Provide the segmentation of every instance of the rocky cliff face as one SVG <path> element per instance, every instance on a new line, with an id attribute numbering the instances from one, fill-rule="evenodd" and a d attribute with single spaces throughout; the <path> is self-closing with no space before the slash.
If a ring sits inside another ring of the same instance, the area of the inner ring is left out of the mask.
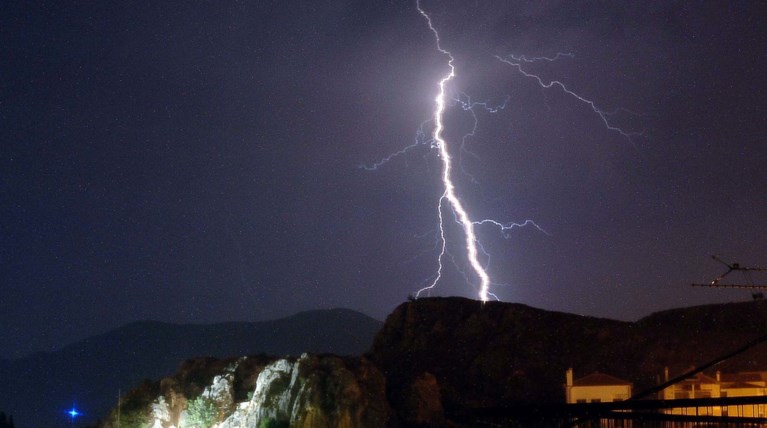
<path id="1" fill-rule="evenodd" d="M 385 427 L 389 418 L 389 411 L 385 396 L 385 382 L 379 371 L 365 359 L 344 361 L 338 357 L 302 355 L 297 361 L 279 360 L 269 365 L 259 374 L 252 399 L 242 404 L 217 427 L 222 428 L 234 428 L 280 426 L 301 428 L 326 427 L 350 428 L 355 427 Z"/>
<path id="2" fill-rule="evenodd" d="M 185 362 L 178 374 L 155 383 L 148 382 L 130 393 L 100 426 L 104 428 L 121 427 L 181 428 L 188 427 L 204 428 L 325 427 L 386 427 L 391 417 L 385 394 L 385 379 L 378 369 L 365 358 L 343 358 L 327 355 L 304 355 L 297 359 L 270 359 L 266 357 L 245 357 L 235 360 L 199 359 Z"/>

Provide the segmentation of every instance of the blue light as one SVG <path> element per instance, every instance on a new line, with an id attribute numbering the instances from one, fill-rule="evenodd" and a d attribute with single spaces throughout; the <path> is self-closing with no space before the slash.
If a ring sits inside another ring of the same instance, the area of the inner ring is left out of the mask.
<path id="1" fill-rule="evenodd" d="M 74 420 L 76 417 L 81 415 L 81 413 L 77 411 L 75 407 L 73 406 L 67 413 L 70 417 L 70 418 Z"/>

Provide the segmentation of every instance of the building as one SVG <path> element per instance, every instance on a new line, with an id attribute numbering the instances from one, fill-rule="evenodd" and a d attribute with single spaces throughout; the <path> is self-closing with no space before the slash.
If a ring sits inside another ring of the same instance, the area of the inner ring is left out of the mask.
<path id="1" fill-rule="evenodd" d="M 664 400 L 687 399 L 714 398 L 721 397 L 721 391 L 720 384 L 717 378 L 713 378 L 702 373 L 698 373 L 672 385 L 662 390 L 659 398 Z M 720 416 L 722 415 L 720 407 L 678 407 L 665 410 L 665 413 L 679 415 Z M 668 381 L 669 377 L 668 368 L 664 369 L 664 380 Z"/>
<path id="2" fill-rule="evenodd" d="M 660 398 L 665 400 L 678 399 L 713 398 L 721 397 L 721 392 L 719 380 L 701 373 L 692 376 L 674 384 L 664 389 Z M 664 369 L 664 378 L 666 382 L 669 378 L 668 369 Z"/>
<path id="3" fill-rule="evenodd" d="M 746 372 L 730 374 L 721 374 L 717 372 L 717 377 L 720 382 L 721 396 L 724 397 L 767 396 L 767 372 Z M 753 405 L 731 406 L 723 406 L 721 410 L 723 416 L 748 417 L 765 417 L 767 414 L 767 405 L 763 404 L 757 404 Z"/>
<path id="4" fill-rule="evenodd" d="M 659 398 L 664 400 L 710 398 L 739 397 L 767 396 L 767 372 L 746 372 L 726 374 L 716 372 L 715 378 L 699 373 L 664 389 L 660 394 Z M 665 411 L 670 414 L 693 415 L 727 416 L 744 417 L 765 417 L 767 413 L 767 404 L 755 404 L 753 405 L 715 406 L 701 407 L 675 408 Z M 668 369 L 664 369 L 664 380 L 669 380 Z"/>
<path id="5" fill-rule="evenodd" d="M 599 372 L 595 372 L 575 380 L 573 378 L 573 369 L 569 368 L 566 372 L 565 394 L 567 403 L 608 402 L 627 400 L 630 396 L 631 398 L 633 383 Z"/>

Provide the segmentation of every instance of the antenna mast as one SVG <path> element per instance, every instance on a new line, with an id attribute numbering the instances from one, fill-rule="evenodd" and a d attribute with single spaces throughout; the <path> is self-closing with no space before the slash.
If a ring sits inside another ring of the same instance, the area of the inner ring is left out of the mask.
<path id="1" fill-rule="evenodd" d="M 714 279 L 714 280 L 707 284 L 693 283 L 692 286 L 697 287 L 728 288 L 755 289 L 767 289 L 767 284 L 755 284 L 751 276 L 751 272 L 767 272 L 767 268 L 747 267 L 743 267 L 738 263 L 728 264 L 715 255 L 711 258 L 727 266 L 728 270 Z M 720 283 L 722 279 L 733 271 L 741 271 L 742 272 L 747 284 L 722 284 Z"/>

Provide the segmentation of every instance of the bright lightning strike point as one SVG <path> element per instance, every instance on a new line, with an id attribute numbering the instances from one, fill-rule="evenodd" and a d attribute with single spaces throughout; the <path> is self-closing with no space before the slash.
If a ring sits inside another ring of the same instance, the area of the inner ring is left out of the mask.
<path id="1" fill-rule="evenodd" d="M 433 288 L 441 278 L 442 262 L 446 250 L 444 224 L 442 214 L 442 203 L 445 199 L 449 202 L 458 222 L 463 229 L 468 261 L 480 281 L 479 288 L 479 299 L 484 302 L 489 300 L 490 277 L 478 259 L 478 242 L 474 228 L 475 223 L 471 220 L 462 203 L 456 193 L 451 174 L 452 170 L 452 160 L 448 150 L 447 143 L 442 135 L 444 129 L 443 120 L 446 94 L 445 87 L 455 76 L 454 58 L 450 52 L 442 48 L 438 31 L 434 27 L 430 17 L 421 7 L 420 1 L 416 1 L 417 9 L 426 20 L 430 29 L 434 35 L 436 40 L 437 50 L 448 57 L 449 73 L 442 77 L 438 84 L 439 91 L 435 99 L 435 109 L 433 117 L 434 124 L 433 137 L 434 143 L 439 151 L 439 156 L 442 162 L 442 182 L 445 189 L 439 204 L 439 223 L 440 235 L 442 242 L 441 251 L 439 255 L 439 267 L 436 277 L 431 285 L 418 291 L 417 296 L 422 292 Z"/>

